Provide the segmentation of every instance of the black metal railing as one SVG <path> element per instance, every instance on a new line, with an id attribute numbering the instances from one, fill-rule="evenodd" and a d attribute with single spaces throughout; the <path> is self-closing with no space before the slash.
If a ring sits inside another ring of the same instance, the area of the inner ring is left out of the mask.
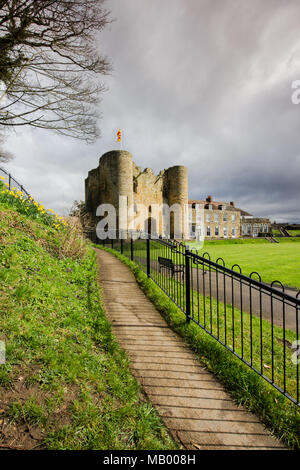
<path id="1" fill-rule="evenodd" d="M 14 188 L 21 190 L 25 197 L 29 198 L 31 196 L 30 195 L 25 189 L 22 184 L 19 183 L 11 174 L 1 167 L 0 168 L 0 176 L 3 176 L 8 185 L 8 189 L 11 190 Z"/>
<path id="2" fill-rule="evenodd" d="M 96 243 L 115 249 L 136 263 L 175 303 L 185 315 L 187 322 L 193 321 L 227 349 L 299 407 L 299 322 L 300 292 L 296 293 L 287 292 L 284 286 L 277 280 L 270 284 L 263 283 L 259 274 L 254 272 L 247 276 L 243 275 L 240 267 L 237 263 L 229 269 L 222 258 L 212 261 L 208 253 L 200 255 L 183 244 L 172 240 L 166 240 L 133 233 L 130 239 L 122 240 L 116 239 L 98 240 L 95 233 L 92 237 Z"/>

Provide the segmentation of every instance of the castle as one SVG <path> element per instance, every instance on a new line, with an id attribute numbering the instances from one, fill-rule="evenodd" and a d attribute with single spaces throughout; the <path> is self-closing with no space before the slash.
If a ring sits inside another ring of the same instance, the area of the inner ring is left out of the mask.
<path id="1" fill-rule="evenodd" d="M 250 214 L 236 207 L 233 201 L 229 203 L 213 201 L 212 197 L 208 196 L 206 200 L 188 200 L 188 178 L 186 166 L 177 165 L 161 171 L 156 176 L 150 168 L 143 169 L 134 164 L 131 153 L 121 150 L 116 150 L 105 153 L 100 159 L 98 167 L 90 171 L 85 181 L 85 205 L 94 226 L 100 218 L 96 216 L 97 207 L 104 204 L 111 204 L 116 210 L 116 230 L 126 229 L 128 222 L 135 231 L 154 233 L 159 236 L 167 236 L 186 239 L 204 238 L 237 238 L 241 236 L 257 236 L 271 231 L 271 225 L 269 219 L 255 218 Z M 176 236 L 174 225 L 174 213 L 165 214 L 166 207 L 178 207 L 181 215 L 179 221 L 181 236 Z M 122 201 L 126 201 L 126 208 L 122 206 Z M 127 207 L 132 208 L 131 212 L 127 212 Z"/>

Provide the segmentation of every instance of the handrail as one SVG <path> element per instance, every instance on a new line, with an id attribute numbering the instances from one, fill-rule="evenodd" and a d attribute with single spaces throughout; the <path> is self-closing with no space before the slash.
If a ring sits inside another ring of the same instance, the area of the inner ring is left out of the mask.
<path id="1" fill-rule="evenodd" d="M 3 167 L 0 167 L 0 171 L 1 171 L 6 175 L 9 177 L 9 189 L 11 189 L 11 181 L 13 181 L 21 190 L 27 197 L 30 197 L 30 195 L 25 189 L 11 174 L 12 173 L 7 172 Z"/>

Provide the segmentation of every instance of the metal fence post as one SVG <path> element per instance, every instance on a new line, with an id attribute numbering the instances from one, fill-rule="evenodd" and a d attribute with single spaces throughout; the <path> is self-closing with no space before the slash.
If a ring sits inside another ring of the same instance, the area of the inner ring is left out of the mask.
<path id="1" fill-rule="evenodd" d="M 122 255 L 123 253 L 123 239 L 121 236 L 120 243 L 120 249 Z"/>
<path id="2" fill-rule="evenodd" d="M 114 245 L 113 238 L 111 238 L 111 244 L 112 250 L 114 247 Z"/>
<path id="3" fill-rule="evenodd" d="M 147 276 L 150 277 L 150 237 L 148 236 L 146 241 L 147 243 Z"/>
<path id="4" fill-rule="evenodd" d="M 188 324 L 190 321 L 191 311 L 190 292 L 190 262 L 188 246 L 185 252 L 185 278 L 186 298 L 186 320 Z"/>
<path id="5" fill-rule="evenodd" d="M 131 246 L 131 261 L 135 260 L 134 259 L 134 252 L 133 243 L 133 239 L 132 236 L 130 240 Z"/>
<path id="6" fill-rule="evenodd" d="M 11 190 L 11 175 L 9 172 L 9 190 Z"/>

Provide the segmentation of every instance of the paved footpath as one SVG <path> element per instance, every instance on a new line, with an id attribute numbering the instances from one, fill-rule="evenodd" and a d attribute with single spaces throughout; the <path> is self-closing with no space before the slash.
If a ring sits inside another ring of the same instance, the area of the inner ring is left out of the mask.
<path id="1" fill-rule="evenodd" d="M 214 376 L 201 366 L 200 362 L 179 336 L 170 329 L 162 317 L 138 286 L 133 275 L 126 266 L 113 255 L 105 251 L 97 250 L 101 285 L 103 290 L 103 297 L 109 319 L 113 326 L 113 330 L 122 348 L 126 350 L 131 360 L 131 370 L 142 386 L 149 399 L 155 407 L 175 440 L 179 441 L 186 449 L 263 449 L 273 449 L 284 448 L 283 444 L 271 435 L 255 415 L 237 406 Z"/>

